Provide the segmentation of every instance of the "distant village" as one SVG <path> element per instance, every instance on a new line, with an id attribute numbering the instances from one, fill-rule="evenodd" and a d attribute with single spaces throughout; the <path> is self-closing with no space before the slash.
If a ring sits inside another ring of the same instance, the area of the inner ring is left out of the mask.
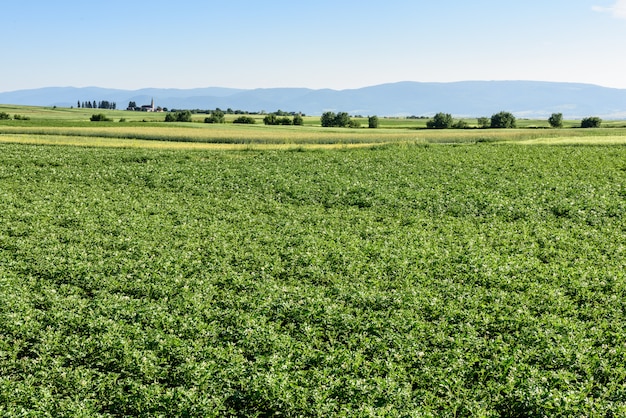
<path id="1" fill-rule="evenodd" d="M 155 112 L 163 112 L 167 110 L 159 106 L 155 108 L 154 99 L 152 99 L 150 104 L 148 105 L 144 105 L 138 106 L 137 107 L 136 102 L 133 101 L 129 102 L 129 104 L 126 110 L 131 111 Z"/>
<path id="2" fill-rule="evenodd" d="M 78 101 L 78 108 L 101 109 L 106 109 L 113 110 L 117 109 L 116 102 L 102 101 L 97 102 L 95 101 Z M 132 111 L 155 112 L 164 112 L 168 110 L 159 106 L 155 107 L 154 100 L 153 98 L 149 104 L 138 106 L 135 101 L 130 101 L 128 106 L 125 110 Z"/>

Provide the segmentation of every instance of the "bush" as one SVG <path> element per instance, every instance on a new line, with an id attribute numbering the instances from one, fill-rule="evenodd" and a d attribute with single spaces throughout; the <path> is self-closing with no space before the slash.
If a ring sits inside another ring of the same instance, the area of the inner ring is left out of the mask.
<path id="1" fill-rule="evenodd" d="M 457 129 L 468 129 L 469 127 L 468 123 L 461 119 L 460 119 L 452 125 L 452 128 Z"/>
<path id="2" fill-rule="evenodd" d="M 187 110 L 183 111 L 179 111 L 174 113 L 168 113 L 165 118 L 165 122 L 192 122 L 192 115 L 191 111 Z"/>
<path id="3" fill-rule="evenodd" d="M 491 119 L 487 117 L 479 117 L 477 120 L 478 127 L 481 128 L 489 128 L 491 125 Z"/>
<path id="4" fill-rule="evenodd" d="M 255 124 L 255 122 L 256 122 L 254 118 L 249 116 L 241 116 L 232 121 L 235 124 Z"/>
<path id="5" fill-rule="evenodd" d="M 0 120 L 10 120 L 11 118 L 9 114 L 5 112 L 0 112 Z"/>
<path id="6" fill-rule="evenodd" d="M 293 119 L 293 125 L 299 126 L 303 126 L 304 125 L 304 121 L 301 115 L 297 114 L 296 114 Z"/>
<path id="7" fill-rule="evenodd" d="M 368 128 L 374 129 L 379 127 L 379 120 L 377 116 L 371 116 L 369 117 L 368 118 Z"/>
<path id="8" fill-rule="evenodd" d="M 435 115 L 431 120 L 427 121 L 426 128 L 433 129 L 446 129 L 452 127 L 453 123 L 453 119 L 451 114 L 444 113 L 440 112 Z"/>
<path id="9" fill-rule="evenodd" d="M 491 128 L 516 128 L 516 118 L 512 113 L 503 111 L 496 114 L 492 115 L 491 120 Z"/>
<path id="10" fill-rule="evenodd" d="M 112 121 L 104 114 L 93 114 L 90 119 L 90 121 L 95 122 L 103 122 Z"/>
<path id="11" fill-rule="evenodd" d="M 14 116 L 14 120 L 30 120 L 30 117 L 22 115 L 16 114 Z"/>
<path id="12" fill-rule="evenodd" d="M 588 117 L 581 120 L 581 128 L 597 128 L 601 126 L 602 120 L 601 118 L 597 117 Z"/>

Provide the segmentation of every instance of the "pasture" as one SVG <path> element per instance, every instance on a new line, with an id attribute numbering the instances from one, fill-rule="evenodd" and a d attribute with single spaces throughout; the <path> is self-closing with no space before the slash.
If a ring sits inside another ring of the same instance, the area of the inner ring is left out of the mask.
<path id="1" fill-rule="evenodd" d="M 399 128 L 326 130 L 311 125 L 302 128 L 137 122 L 96 124 L 73 120 L 50 122 L 35 118 L 0 123 L 0 416 L 535 416 L 621 416 L 626 414 L 626 153 L 623 129 L 429 131 Z"/>

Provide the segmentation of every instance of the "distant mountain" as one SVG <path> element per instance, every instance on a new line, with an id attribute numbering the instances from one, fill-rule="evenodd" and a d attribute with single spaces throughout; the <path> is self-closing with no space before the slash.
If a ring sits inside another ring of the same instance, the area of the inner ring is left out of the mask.
<path id="1" fill-rule="evenodd" d="M 438 112 L 450 113 L 457 117 L 488 116 L 502 110 L 510 111 L 519 117 L 535 118 L 546 117 L 555 112 L 563 113 L 565 118 L 577 118 L 589 116 L 598 116 L 606 118 L 626 118 L 626 89 L 608 88 L 587 84 L 523 81 L 466 81 L 446 83 L 399 82 L 355 89 L 342 90 L 294 88 L 275 88 L 247 90 L 215 87 L 192 89 L 143 89 L 134 91 L 93 87 L 78 88 L 72 87 L 53 87 L 0 93 L 0 103 L 28 105 L 69 107 L 76 106 L 78 101 L 105 101 L 116 102 L 119 109 L 124 109 L 131 100 L 140 105 L 149 103 L 153 97 L 156 105 L 173 109 L 234 109 L 269 112 L 278 110 L 303 112 L 308 115 L 319 115 L 326 111 L 344 111 L 352 114 L 390 116 L 430 116 Z"/>

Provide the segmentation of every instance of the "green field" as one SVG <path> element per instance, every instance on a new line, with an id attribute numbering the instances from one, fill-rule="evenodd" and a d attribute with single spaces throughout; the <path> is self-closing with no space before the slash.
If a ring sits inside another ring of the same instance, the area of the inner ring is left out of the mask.
<path id="1" fill-rule="evenodd" d="M 410 128 L 324 130 L 312 124 L 300 128 L 140 122 L 94 124 L 76 119 L 76 108 L 65 121 L 34 107 L 31 120 L 0 122 L 0 416 L 61 416 L 399 416 L 616 417 L 626 415 L 626 139 L 625 128 L 430 131 Z"/>

